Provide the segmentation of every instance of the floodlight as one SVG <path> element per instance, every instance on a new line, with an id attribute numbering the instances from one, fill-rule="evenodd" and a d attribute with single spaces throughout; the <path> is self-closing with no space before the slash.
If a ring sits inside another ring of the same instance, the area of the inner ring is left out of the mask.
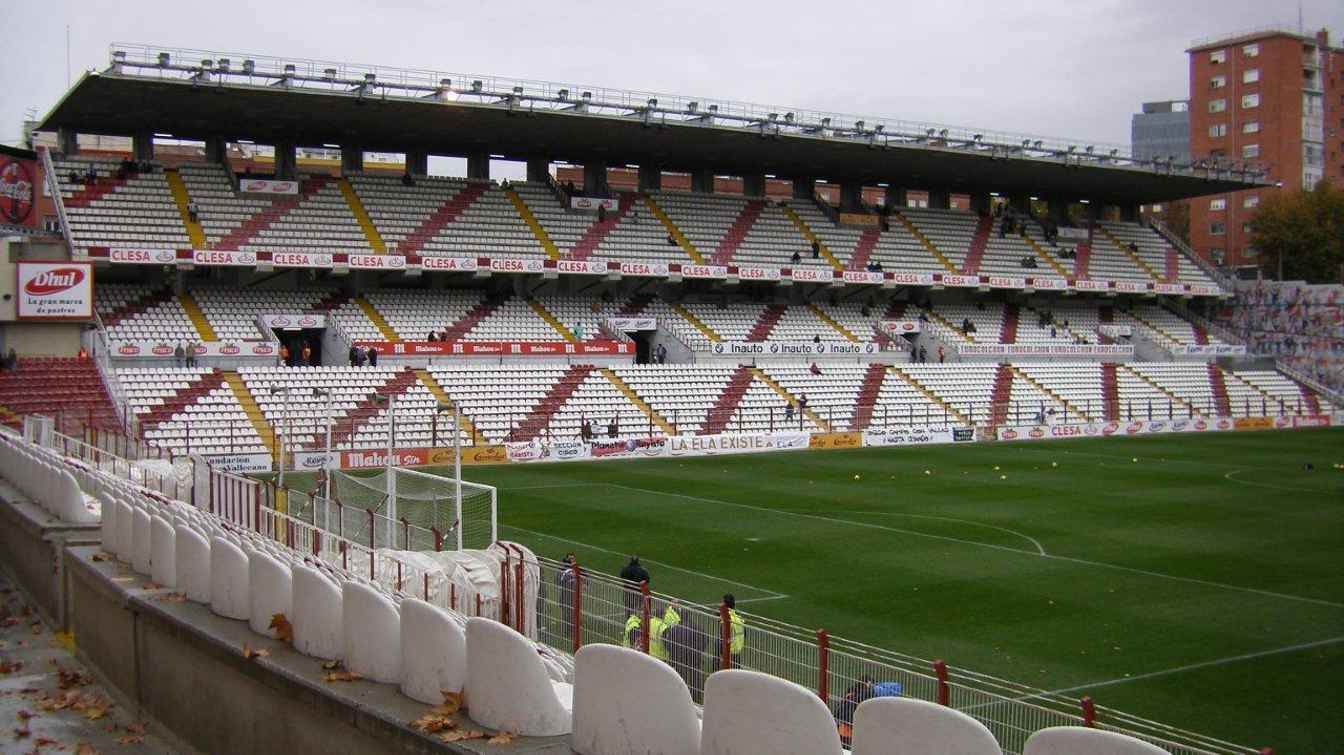
<path id="1" fill-rule="evenodd" d="M 795 114 L 793 112 L 789 112 L 785 114 L 784 119 L 786 123 L 793 123 L 795 118 Z"/>
<path id="2" fill-rule="evenodd" d="M 474 80 L 472 83 L 472 91 L 475 93 L 481 93 L 483 86 L 483 82 L 480 80 Z"/>
<path id="3" fill-rule="evenodd" d="M 940 131 L 939 132 L 939 136 L 945 139 L 946 139 L 949 133 L 948 129 L 945 128 Z"/>
<path id="4" fill-rule="evenodd" d="M 708 106 L 709 112 L 715 114 L 718 112 L 719 108 L 718 104 L 712 104 Z"/>
<path id="5" fill-rule="evenodd" d="M 687 111 L 690 115 L 696 113 L 699 105 L 698 101 L 690 101 L 687 105 Z"/>
<path id="6" fill-rule="evenodd" d="M 514 86 L 512 89 L 513 93 L 520 96 L 523 94 L 524 90 L 523 86 Z"/>
<path id="7" fill-rule="evenodd" d="M 973 141 L 977 143 L 981 142 L 983 139 L 983 134 L 978 133 L 973 135 Z"/>
<path id="8" fill-rule="evenodd" d="M 363 77 L 364 82 L 366 86 L 371 85 L 375 82 L 376 78 L 376 74 L 372 73 L 366 73 Z"/>
<path id="9" fill-rule="evenodd" d="M 217 70 L 220 72 L 229 72 L 231 64 L 231 60 L 228 58 L 220 58 L 217 62 Z"/>
<path id="10" fill-rule="evenodd" d="M 325 79 L 329 81 L 334 81 L 337 76 L 337 68 L 326 68 L 323 72 Z"/>
<path id="11" fill-rule="evenodd" d="M 658 104 L 658 100 L 655 98 L 650 98 L 647 102 L 647 104 L 650 109 L 657 108 Z"/>
<path id="12" fill-rule="evenodd" d="M 1043 145 L 1043 141 L 1041 140 L 1036 140 L 1034 143 L 1034 148 L 1037 149 L 1041 149 Z"/>
<path id="13" fill-rule="evenodd" d="M 557 91 L 557 99 L 561 101 L 566 101 L 569 94 L 569 90 L 563 88 Z"/>
<path id="14" fill-rule="evenodd" d="M 822 117 L 821 122 L 824 129 L 830 127 L 832 119 L 829 117 Z"/>
<path id="15" fill-rule="evenodd" d="M 581 94 L 581 98 L 586 101 L 592 100 L 592 93 L 589 91 L 585 91 Z"/>
<path id="16" fill-rule="evenodd" d="M 211 59 L 201 59 L 201 68 L 204 70 L 209 70 L 214 68 L 214 61 Z"/>
<path id="17" fill-rule="evenodd" d="M 166 52 L 160 52 L 158 55 L 158 65 L 162 67 L 167 67 L 170 63 L 170 54 Z"/>
<path id="18" fill-rule="evenodd" d="M 857 120 L 854 125 L 855 130 L 861 132 L 864 130 L 865 124 L 865 120 Z"/>
<path id="19" fill-rule="evenodd" d="M 289 77 L 294 75 L 296 72 L 296 66 L 293 64 L 286 64 L 283 69 L 285 76 Z"/>
<path id="20" fill-rule="evenodd" d="M 245 59 L 243 62 L 243 73 L 250 75 L 254 72 L 255 68 L 255 61 L 251 59 Z"/>

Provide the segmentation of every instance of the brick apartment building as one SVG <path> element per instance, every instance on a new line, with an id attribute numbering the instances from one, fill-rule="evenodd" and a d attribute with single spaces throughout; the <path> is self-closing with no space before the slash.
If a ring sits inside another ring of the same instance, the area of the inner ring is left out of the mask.
<path id="1" fill-rule="evenodd" d="M 1272 191 L 1295 191 L 1312 188 L 1323 178 L 1344 185 L 1344 49 L 1330 46 L 1327 29 L 1310 37 L 1277 28 L 1195 43 L 1189 50 L 1190 82 L 1190 149 L 1192 160 L 1217 159 L 1225 163 L 1259 165 L 1267 170 L 1269 180 L 1279 183 L 1280 189 L 1252 190 L 1190 200 L 1191 246 L 1197 253 L 1218 265 L 1237 266 L 1256 264 L 1256 251 L 1250 247 L 1249 222 L 1260 202 Z"/>

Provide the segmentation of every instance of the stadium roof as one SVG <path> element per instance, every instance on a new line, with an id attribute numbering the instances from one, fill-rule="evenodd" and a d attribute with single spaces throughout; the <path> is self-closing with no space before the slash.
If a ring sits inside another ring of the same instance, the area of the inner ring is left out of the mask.
<path id="1" fill-rule="evenodd" d="M 964 193 L 996 192 L 1120 204 L 1151 203 L 1269 185 L 1244 166 L 1186 166 L 1133 160 L 1122 147 L 1030 136 L 669 95 L 423 71 L 116 44 L 108 70 L 84 75 L 43 120 L 40 129 L 109 134 L 157 133 L 181 139 L 222 138 L 272 144 L 292 141 L 301 146 L 355 144 L 365 150 L 456 155 L 481 152 L 516 159 L 531 157 L 577 163 L 652 164 L 673 172 L 707 168 L 726 175 L 760 173 L 834 181 L 849 180 Z"/>

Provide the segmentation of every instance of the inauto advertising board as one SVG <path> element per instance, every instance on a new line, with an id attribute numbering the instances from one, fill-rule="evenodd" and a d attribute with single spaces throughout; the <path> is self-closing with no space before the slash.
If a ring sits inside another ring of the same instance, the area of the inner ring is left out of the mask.
<path id="1" fill-rule="evenodd" d="M 88 263 L 60 262 L 56 263 L 38 262 L 17 262 L 16 266 L 17 320 L 89 320 L 93 318 L 94 287 L 92 265 Z"/>

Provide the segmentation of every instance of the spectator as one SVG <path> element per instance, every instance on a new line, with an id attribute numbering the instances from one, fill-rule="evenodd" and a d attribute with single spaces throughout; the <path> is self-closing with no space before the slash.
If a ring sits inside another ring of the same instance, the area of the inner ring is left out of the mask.
<path id="1" fill-rule="evenodd" d="M 431 330 L 428 335 L 427 341 L 432 342 L 437 342 L 438 338 L 437 334 Z"/>
<path id="2" fill-rule="evenodd" d="M 626 585 L 623 600 L 627 613 L 639 613 L 641 609 L 642 597 L 640 584 L 649 582 L 650 576 L 648 572 L 641 564 L 638 555 L 632 555 L 627 565 L 623 567 L 619 575 Z"/>
<path id="3" fill-rule="evenodd" d="M 666 238 L 667 245 L 672 246 L 677 246 L 678 243 L 672 234 L 669 233 Z"/>
<path id="4" fill-rule="evenodd" d="M 799 398 L 799 407 L 800 411 L 807 409 L 808 405 L 808 398 L 806 393 L 800 393 Z"/>
<path id="5" fill-rule="evenodd" d="M 286 366 L 290 366 L 290 350 L 287 344 L 281 344 L 279 355 L 280 353 L 280 360 L 282 365 Z"/>
<path id="6" fill-rule="evenodd" d="M 580 431 L 580 439 L 586 442 L 593 440 L 594 435 L 591 424 L 586 418 L 581 418 Z"/>
<path id="7" fill-rule="evenodd" d="M 574 589 L 577 578 L 576 559 L 574 553 L 570 552 L 566 554 L 563 560 L 564 567 L 557 572 L 555 579 L 555 583 L 563 633 L 566 641 L 572 637 L 574 628 L 573 615 L 573 609 Z"/>
<path id="8" fill-rule="evenodd" d="M 795 415 L 793 403 L 787 403 L 785 409 L 784 415 L 784 419 L 786 423 L 791 422 Z"/>
<path id="9" fill-rule="evenodd" d="M 1055 325 L 1051 325 L 1050 328 L 1051 337 L 1052 339 L 1057 337 L 1057 333 Z"/>
<path id="10" fill-rule="evenodd" d="M 187 206 L 188 214 L 190 222 L 195 223 L 199 222 L 198 207 L 195 201 L 191 199 Z"/>
<path id="11" fill-rule="evenodd" d="M 305 342 L 301 350 L 302 364 L 306 366 L 312 366 L 312 357 L 313 351 L 309 343 Z"/>
<path id="12" fill-rule="evenodd" d="M 186 354 L 186 365 L 193 368 L 197 366 L 197 357 L 199 349 L 201 345 L 198 341 L 192 340 L 187 343 Z"/>
<path id="13" fill-rule="evenodd" d="M 179 368 L 185 366 L 185 356 L 186 352 L 183 343 L 179 342 L 174 350 L 175 366 Z"/>
<path id="14" fill-rule="evenodd" d="M 818 376 L 822 374 L 822 371 L 819 367 L 816 362 L 812 362 L 809 369 L 810 373 L 815 376 Z"/>
<path id="15" fill-rule="evenodd" d="M 814 334 L 813 341 L 814 344 L 820 344 L 821 340 L 820 335 L 818 335 Z"/>
<path id="16" fill-rule="evenodd" d="M 575 338 L 579 341 L 584 341 L 584 333 L 582 323 L 576 322 L 573 327 L 573 334 Z"/>
<path id="17" fill-rule="evenodd" d="M 873 697 L 874 680 L 865 673 L 855 684 L 848 688 L 842 697 L 836 704 L 833 711 L 841 741 L 843 746 L 849 747 L 852 741 L 854 712 L 861 703 Z"/>
<path id="18" fill-rule="evenodd" d="M 361 346 L 356 346 L 354 352 L 354 367 L 361 367 L 365 364 L 366 358 L 366 350 Z"/>
<path id="19" fill-rule="evenodd" d="M 919 346 L 919 362 L 923 363 L 927 363 L 927 349 L 923 346 Z"/>
<path id="20" fill-rule="evenodd" d="M 597 220 L 599 224 L 605 222 L 607 215 L 606 211 L 605 204 L 599 202 L 597 213 Z"/>
<path id="21" fill-rule="evenodd" d="M 665 344 L 659 343 L 655 350 L 655 360 L 657 364 L 666 364 L 667 350 Z"/>
<path id="22" fill-rule="evenodd" d="M 378 367 L 378 350 L 374 347 L 370 347 L 368 351 L 368 361 L 370 367 Z"/>
<path id="23" fill-rule="evenodd" d="M 813 259 L 820 259 L 820 245 L 818 241 L 815 240 L 811 242 L 811 250 Z"/>
<path id="24" fill-rule="evenodd" d="M 352 344 L 349 349 L 348 356 L 350 366 L 353 367 L 357 366 L 357 359 L 358 351 L 356 346 Z"/>
<path id="25" fill-rule="evenodd" d="M 613 416 L 609 421 L 607 427 L 607 434 L 609 439 L 615 439 L 619 434 L 619 420 L 617 416 Z"/>
<path id="26" fill-rule="evenodd" d="M 938 361 L 941 364 L 945 362 L 945 354 L 943 345 L 940 344 L 937 349 Z"/>
<path id="27" fill-rule="evenodd" d="M 700 618 L 695 612 L 689 612 L 682 621 L 667 628 L 663 636 L 663 640 L 668 652 L 669 663 L 687 685 L 695 702 L 701 702 L 705 674 L 704 665 L 704 653 L 711 643 L 711 637 L 704 629 Z"/>
<path id="28" fill-rule="evenodd" d="M 16 370 L 18 363 L 18 357 L 15 349 L 11 347 L 7 353 L 5 358 L 6 368 L 11 371 Z"/>
<path id="29" fill-rule="evenodd" d="M 801 256 L 796 250 L 792 255 L 790 260 L 793 264 L 797 264 L 801 262 Z"/>

